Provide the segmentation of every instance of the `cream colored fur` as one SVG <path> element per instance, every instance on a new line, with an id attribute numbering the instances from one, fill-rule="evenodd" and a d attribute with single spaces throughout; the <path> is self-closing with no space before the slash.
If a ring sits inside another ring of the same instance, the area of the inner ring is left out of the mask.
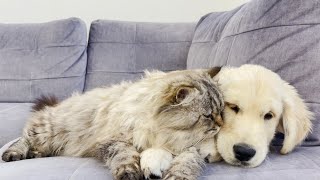
<path id="1" fill-rule="evenodd" d="M 269 145 L 277 129 L 284 131 L 285 139 L 281 151 L 282 155 L 291 152 L 296 145 L 300 144 L 311 130 L 311 120 L 313 116 L 297 92 L 296 89 L 283 80 L 275 73 L 261 66 L 255 65 L 244 65 L 238 68 L 230 67 L 223 68 L 215 78 L 218 82 L 223 93 L 225 101 L 227 105 L 224 111 L 224 124 L 218 135 L 217 142 L 217 148 L 224 160 L 233 165 L 242 165 L 248 167 L 254 167 L 262 163 L 268 153 Z M 244 143 L 249 145 L 257 151 L 255 155 L 248 163 L 241 163 L 235 157 L 233 150 L 233 146 L 239 143 Z M 272 112 L 274 116 L 271 120 L 264 120 L 265 113 Z M 237 105 L 240 111 L 236 114 L 231 108 L 230 103 L 232 106 Z"/>

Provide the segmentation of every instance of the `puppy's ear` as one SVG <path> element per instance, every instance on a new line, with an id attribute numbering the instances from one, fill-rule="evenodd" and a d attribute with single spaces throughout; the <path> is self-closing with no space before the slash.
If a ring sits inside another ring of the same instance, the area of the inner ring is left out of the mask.
<path id="1" fill-rule="evenodd" d="M 209 69 L 208 68 L 207 72 L 210 76 L 212 78 L 217 75 L 220 71 L 222 67 L 213 67 Z"/>
<path id="2" fill-rule="evenodd" d="M 311 130 L 312 125 L 311 121 L 313 117 L 313 113 L 309 111 L 306 105 L 300 97 L 294 87 L 285 82 L 284 83 L 284 93 L 283 102 L 284 104 L 282 118 L 277 128 L 280 132 L 283 131 L 285 137 L 284 138 L 283 146 L 281 150 L 281 154 L 286 154 L 292 151 L 296 145 L 300 144 L 306 137 Z"/>

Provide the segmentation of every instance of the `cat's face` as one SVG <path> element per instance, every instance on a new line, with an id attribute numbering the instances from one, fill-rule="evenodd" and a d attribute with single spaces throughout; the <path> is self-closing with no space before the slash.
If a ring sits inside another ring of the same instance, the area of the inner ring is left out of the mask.
<path id="1" fill-rule="evenodd" d="M 213 70 L 201 70 L 197 71 L 183 71 L 168 73 L 167 76 L 172 79 L 168 86 L 168 87 L 163 96 L 164 102 L 158 109 L 157 118 L 158 129 L 160 138 L 156 140 L 166 145 L 172 151 L 179 153 L 179 151 L 190 146 L 194 145 L 205 138 L 212 138 L 219 130 L 222 123 L 221 115 L 224 105 L 222 94 L 215 83 L 212 78 L 217 72 L 212 73 Z"/>

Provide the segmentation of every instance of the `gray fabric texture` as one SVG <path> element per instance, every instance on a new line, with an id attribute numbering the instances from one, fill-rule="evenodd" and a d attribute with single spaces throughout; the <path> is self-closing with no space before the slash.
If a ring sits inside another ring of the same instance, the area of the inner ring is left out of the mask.
<path id="1" fill-rule="evenodd" d="M 117 83 L 123 80 L 133 80 L 139 78 L 143 74 L 143 70 L 147 69 L 151 70 L 154 69 L 168 71 L 186 68 L 186 62 L 187 56 L 193 35 L 195 23 L 144 23 L 128 22 L 101 20 L 97 20 L 91 24 L 88 47 L 88 63 L 85 90 L 87 90 L 98 86 L 109 85 L 113 83 Z"/>
<path id="2" fill-rule="evenodd" d="M 5 144 L 13 139 L 14 139 L 21 136 L 22 132 L 22 130 L 30 112 L 30 108 L 32 104 L 28 103 L 0 103 L 0 147 L 1 147 Z"/>
<path id="3" fill-rule="evenodd" d="M 303 179 L 312 180 L 319 180 L 320 162 L 320 147 L 315 147 L 311 148 L 305 147 L 300 147 L 290 154 L 286 155 L 280 155 L 277 148 L 273 148 L 267 159 L 263 164 L 256 168 L 244 168 L 231 166 L 223 162 L 208 164 L 204 170 L 202 176 L 198 179 L 203 180 L 219 179 L 220 180 L 268 180 L 299 180 Z M 27 180 L 32 179 L 51 180 L 64 180 L 68 179 L 75 180 L 87 179 L 104 180 L 111 180 L 112 176 L 108 170 L 99 162 L 92 159 L 84 158 L 62 157 L 52 157 L 48 158 L 33 159 L 6 163 L 0 160 L 0 180 Z M 13 141 L 0 149 L 0 156 L 8 147 Z"/>
<path id="4" fill-rule="evenodd" d="M 63 98 L 70 95 L 74 91 L 83 91 L 86 66 L 86 44 L 87 40 L 86 25 L 82 20 L 75 18 L 70 19 L 60 20 L 46 23 L 32 24 L 0 24 L 0 102 L 30 102 L 41 94 L 55 94 L 58 98 Z"/>
<path id="5" fill-rule="evenodd" d="M 316 0 L 297 0 L 293 1 L 289 0 L 253 0 L 248 3 L 234 10 L 228 12 L 212 13 L 202 18 L 197 26 L 188 56 L 187 69 L 229 65 L 234 66 L 239 66 L 243 64 L 260 64 L 278 73 L 284 79 L 297 88 L 299 92 L 315 115 L 313 132 L 302 145 L 320 145 L 320 84 L 320 23 L 320 1 Z"/>
<path id="6" fill-rule="evenodd" d="M 49 158 L 42 158 L 12 162 L 7 163 L 0 160 L 0 179 L 3 180 L 61 180 L 85 180 L 94 179 L 113 180 L 112 176 L 108 170 L 103 166 L 103 164 L 98 162 L 93 159 L 87 158 L 59 157 L 51 157 Z M 0 157 L 5 150 L 9 147 L 9 145 L 16 141 L 17 139 L 10 142 L 0 149 Z"/>

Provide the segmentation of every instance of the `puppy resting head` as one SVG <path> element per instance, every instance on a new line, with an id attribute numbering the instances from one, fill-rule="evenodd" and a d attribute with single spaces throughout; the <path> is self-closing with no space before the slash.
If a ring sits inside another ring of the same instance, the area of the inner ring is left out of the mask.
<path id="1" fill-rule="evenodd" d="M 240 165 L 248 167 L 254 167 L 262 163 L 268 152 L 269 145 L 277 129 L 284 129 L 285 138 L 281 153 L 285 154 L 289 152 L 304 139 L 310 130 L 312 113 L 308 109 L 293 87 L 283 80 L 275 73 L 265 68 L 255 65 L 244 65 L 238 68 L 227 67 L 222 69 L 216 77 L 223 93 L 226 105 L 223 115 L 224 124 L 217 138 L 217 146 L 219 152 L 226 162 L 235 165 Z"/>

